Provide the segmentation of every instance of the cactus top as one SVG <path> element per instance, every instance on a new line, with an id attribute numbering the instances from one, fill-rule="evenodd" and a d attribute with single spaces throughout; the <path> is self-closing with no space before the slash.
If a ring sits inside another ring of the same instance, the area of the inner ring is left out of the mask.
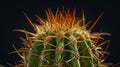
<path id="1" fill-rule="evenodd" d="M 85 23 L 85 20 L 84 11 L 82 11 L 82 18 L 80 18 L 76 17 L 76 9 L 73 9 L 75 10 L 71 13 L 69 8 L 66 12 L 64 9 L 60 11 L 58 8 L 55 14 L 53 14 L 53 13 L 49 8 L 46 12 L 47 18 L 46 20 L 41 19 L 41 17 L 40 17 L 37 15 L 36 14 L 37 20 L 40 24 L 40 25 L 33 24 L 29 17 L 24 13 L 24 14 L 31 25 L 34 29 L 35 33 L 28 32 L 24 30 L 16 30 L 18 31 L 26 33 L 38 38 L 42 37 L 46 35 L 46 33 L 56 35 L 58 39 L 60 39 L 64 38 L 64 35 L 69 34 L 67 33 L 72 34 L 75 32 L 76 32 L 76 34 L 85 40 L 89 38 L 94 38 L 92 39 L 97 38 L 99 38 L 97 37 L 101 38 L 100 35 L 111 35 L 108 33 L 91 33 L 91 31 L 98 21 L 102 15 L 104 13 L 101 13 L 99 17 L 98 17 L 94 23 L 88 30 L 86 29 L 88 24 L 90 23 L 88 22 L 89 23 Z"/>

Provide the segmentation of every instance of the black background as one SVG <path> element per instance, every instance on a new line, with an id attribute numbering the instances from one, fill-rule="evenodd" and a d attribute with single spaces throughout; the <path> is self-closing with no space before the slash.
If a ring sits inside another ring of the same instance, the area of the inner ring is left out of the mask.
<path id="1" fill-rule="evenodd" d="M 4 65 L 6 67 L 10 67 L 6 64 L 8 63 L 12 63 L 13 64 L 19 60 L 19 56 L 18 58 L 17 54 L 10 54 L 10 52 L 14 51 L 12 45 L 15 45 L 16 48 L 20 48 L 21 46 L 21 39 L 20 41 L 19 37 L 24 37 L 24 34 L 18 32 L 14 32 L 11 30 L 17 29 L 21 29 L 32 30 L 31 26 L 30 26 L 25 17 L 23 14 L 23 11 L 30 17 L 32 21 L 36 23 L 36 21 L 35 14 L 36 14 L 44 18 L 46 18 L 45 14 L 45 10 L 46 10 L 49 8 L 51 8 L 54 13 L 55 11 L 58 7 L 61 8 L 64 6 L 65 9 L 70 8 L 71 10 L 72 11 L 75 7 L 76 9 L 78 18 L 79 17 L 81 17 L 81 13 L 82 9 L 84 9 L 86 18 L 86 22 L 90 20 L 91 20 L 91 25 L 100 14 L 101 12 L 105 12 L 104 13 L 102 17 L 93 30 L 94 31 L 98 31 L 102 28 L 104 32 L 108 32 L 112 34 L 112 35 L 113 36 L 109 37 L 106 38 L 111 40 L 110 46 L 108 50 L 108 52 L 111 54 L 106 57 L 106 60 L 109 62 L 115 63 L 120 62 L 120 46 L 119 42 L 120 34 L 120 29 L 119 25 L 120 21 L 119 16 L 120 16 L 119 9 L 119 2 L 110 0 L 74 0 L 38 0 L 14 0 L 16 1 L 7 0 L 9 1 L 5 0 L 3 1 L 1 0 L 0 5 L 0 41 L 0 64 Z"/>

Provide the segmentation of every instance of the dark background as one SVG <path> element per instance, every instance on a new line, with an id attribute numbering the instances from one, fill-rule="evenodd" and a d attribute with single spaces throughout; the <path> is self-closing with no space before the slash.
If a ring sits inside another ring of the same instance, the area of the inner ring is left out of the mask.
<path id="1" fill-rule="evenodd" d="M 75 7 L 76 9 L 78 18 L 79 17 L 81 17 L 81 13 L 82 9 L 84 9 L 86 18 L 86 22 L 90 20 L 91 20 L 91 25 L 100 14 L 100 13 L 104 11 L 104 14 L 100 20 L 97 24 L 93 31 L 98 31 L 102 28 L 104 32 L 108 32 L 112 34 L 112 35 L 110 38 L 108 35 L 106 39 L 110 39 L 111 41 L 110 46 L 108 50 L 108 52 L 111 54 L 106 57 L 106 61 L 114 63 L 116 63 L 120 62 L 120 45 L 119 41 L 120 35 L 120 29 L 119 25 L 120 21 L 119 16 L 120 16 L 119 9 L 119 2 L 110 0 L 74 0 L 38 0 L 18 0 L 13 1 L 9 0 L 8 1 L 6 0 L 3 1 L 1 0 L 0 5 L 0 41 L 0 64 L 4 65 L 6 67 L 10 67 L 6 64 L 9 63 L 14 64 L 15 61 L 16 63 L 19 59 L 20 58 L 16 55 L 18 54 L 10 54 L 10 52 L 14 51 L 12 45 L 15 45 L 16 48 L 20 48 L 21 46 L 21 39 L 20 41 L 19 37 L 24 37 L 24 33 L 14 32 L 11 30 L 17 29 L 21 29 L 32 30 L 31 26 L 30 26 L 25 17 L 23 14 L 23 11 L 30 17 L 32 21 L 36 23 L 36 21 L 35 14 L 36 14 L 44 18 L 46 18 L 45 14 L 45 10 L 48 8 L 51 8 L 54 13 L 55 11 L 58 7 L 61 8 L 64 6 L 65 9 L 70 8 L 71 10 L 72 11 Z"/>

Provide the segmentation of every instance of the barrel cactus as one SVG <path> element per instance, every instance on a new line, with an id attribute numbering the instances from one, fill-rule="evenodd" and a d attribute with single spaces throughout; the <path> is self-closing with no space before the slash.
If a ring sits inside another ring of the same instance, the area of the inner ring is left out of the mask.
<path id="1" fill-rule="evenodd" d="M 46 12 L 46 18 L 45 20 L 41 19 L 42 18 L 37 15 L 34 15 L 37 17 L 37 21 L 41 24 L 36 24 L 32 23 L 32 22 L 28 16 L 23 12 L 25 16 L 34 30 L 34 32 L 30 32 L 25 30 L 16 29 L 15 31 L 17 31 L 25 33 L 26 38 L 21 38 L 23 41 L 23 47 L 19 49 L 15 49 L 14 53 L 15 52 L 21 57 L 20 64 L 16 65 L 16 67 L 107 67 L 106 63 L 105 65 L 104 62 L 104 55 L 107 54 L 106 48 L 105 47 L 103 50 L 102 45 L 109 42 L 109 40 L 107 40 L 101 43 L 99 42 L 102 42 L 98 40 L 104 39 L 102 37 L 102 35 L 110 35 L 109 33 L 101 32 L 103 31 L 97 32 L 92 32 L 92 30 L 102 15 L 104 13 L 101 13 L 91 27 L 89 29 L 88 27 L 89 21 L 87 24 L 85 21 L 84 11 L 82 9 L 82 17 L 80 18 L 76 17 L 76 9 L 74 9 L 72 13 L 70 10 L 71 9 L 66 10 L 62 9 L 62 10 L 57 9 L 55 15 L 50 8 Z"/>

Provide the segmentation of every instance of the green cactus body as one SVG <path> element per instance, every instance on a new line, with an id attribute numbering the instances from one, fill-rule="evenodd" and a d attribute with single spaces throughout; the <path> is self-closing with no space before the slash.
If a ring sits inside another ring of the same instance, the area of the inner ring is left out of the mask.
<path id="1" fill-rule="evenodd" d="M 21 40 L 25 41 L 24 42 L 24 44 L 25 46 L 20 49 L 15 51 L 19 53 L 18 54 L 22 59 L 22 60 L 21 64 L 25 67 L 107 67 L 107 65 L 103 65 L 101 61 L 103 60 L 103 57 L 101 57 L 105 54 L 101 53 L 104 51 L 100 45 L 98 47 L 97 43 L 100 38 L 101 40 L 101 35 L 111 35 L 107 33 L 92 33 L 91 31 L 94 26 L 101 16 L 103 14 L 101 14 L 92 26 L 88 30 L 86 29 L 87 25 L 87 23 L 85 23 L 84 13 L 82 13 L 82 18 L 77 18 L 76 16 L 76 12 L 74 9 L 73 13 L 70 13 L 70 10 L 66 11 L 61 11 L 57 10 L 55 16 L 49 8 L 46 12 L 47 18 L 46 20 L 42 20 L 39 16 L 36 16 L 38 21 L 39 23 L 40 21 L 40 25 L 33 24 L 26 14 L 24 13 L 27 19 L 30 23 L 31 25 L 34 29 L 35 33 L 33 33 L 23 30 L 15 30 L 17 31 L 24 32 L 26 36 L 26 38 Z M 109 41 L 105 41 L 104 43 L 108 42 Z M 101 44 L 103 44 L 102 42 Z"/>

